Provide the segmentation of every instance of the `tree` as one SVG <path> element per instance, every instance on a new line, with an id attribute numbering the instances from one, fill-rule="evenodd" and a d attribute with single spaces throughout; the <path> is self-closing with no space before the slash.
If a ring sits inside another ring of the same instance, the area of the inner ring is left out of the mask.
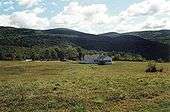
<path id="1" fill-rule="evenodd" d="M 78 55 L 78 59 L 81 60 L 84 56 L 83 50 L 79 47 L 77 49 Z"/>
<path id="2" fill-rule="evenodd" d="M 57 52 L 54 50 L 52 50 L 51 53 L 51 58 L 57 60 L 58 58 Z"/>
<path id="3" fill-rule="evenodd" d="M 50 58 L 51 60 L 51 54 L 50 50 L 46 50 L 44 55 L 45 59 L 49 60 Z"/>
<path id="4" fill-rule="evenodd" d="M 5 56 L 3 52 L 0 52 L 0 60 L 4 60 L 5 58 Z"/>
<path id="5" fill-rule="evenodd" d="M 60 61 L 64 61 L 65 57 L 65 53 L 62 51 L 58 51 L 58 59 L 59 57 Z"/>

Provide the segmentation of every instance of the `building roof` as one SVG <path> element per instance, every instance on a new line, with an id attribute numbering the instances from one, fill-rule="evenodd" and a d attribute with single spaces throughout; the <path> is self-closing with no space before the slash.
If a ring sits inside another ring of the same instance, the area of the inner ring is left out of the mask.
<path id="1" fill-rule="evenodd" d="M 108 57 L 111 58 L 111 57 L 103 55 L 85 55 L 86 58 L 92 58 L 96 60 L 103 60 Z"/>

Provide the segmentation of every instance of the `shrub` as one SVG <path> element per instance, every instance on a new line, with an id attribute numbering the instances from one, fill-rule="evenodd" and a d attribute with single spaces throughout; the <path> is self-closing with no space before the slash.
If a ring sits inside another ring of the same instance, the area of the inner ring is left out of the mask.
<path id="1" fill-rule="evenodd" d="M 105 61 L 100 61 L 99 60 L 98 65 L 105 65 L 106 64 Z"/>
<path id="2" fill-rule="evenodd" d="M 163 67 L 162 67 L 158 70 L 156 71 L 160 72 L 163 72 Z"/>
<path id="3" fill-rule="evenodd" d="M 160 63 L 164 63 L 164 60 L 162 59 L 158 59 L 157 62 Z"/>
<path id="4" fill-rule="evenodd" d="M 147 69 L 144 71 L 148 73 L 149 72 L 154 73 L 152 72 L 157 72 L 156 65 L 154 62 L 150 62 L 148 65 Z"/>
<path id="5" fill-rule="evenodd" d="M 148 73 L 149 72 L 153 73 L 156 72 L 163 72 L 163 68 L 162 66 L 159 70 L 156 66 L 156 63 L 154 62 L 150 62 L 148 65 L 147 69 L 144 71 Z"/>

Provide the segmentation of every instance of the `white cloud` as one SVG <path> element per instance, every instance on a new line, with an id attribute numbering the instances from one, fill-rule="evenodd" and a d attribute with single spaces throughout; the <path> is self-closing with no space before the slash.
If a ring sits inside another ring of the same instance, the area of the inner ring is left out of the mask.
<path id="1" fill-rule="evenodd" d="M 95 4 L 86 6 L 82 6 L 77 2 L 71 2 L 68 6 L 64 7 L 64 10 L 60 13 L 53 17 L 50 22 L 52 27 L 65 27 L 74 29 L 78 30 L 82 30 L 87 32 L 91 31 L 91 33 L 97 33 L 95 32 L 100 29 L 97 29 L 103 27 L 103 25 L 108 24 L 112 21 L 112 16 L 111 18 L 108 14 L 107 16 L 107 10 L 108 10 L 105 4 Z"/>
<path id="2" fill-rule="evenodd" d="M 25 11 L 21 12 L 17 12 L 13 13 L 10 17 L 10 24 L 13 26 L 25 28 L 41 29 L 45 29 L 47 28 L 49 24 L 48 25 L 48 20 L 45 18 L 38 17 L 35 13 L 28 12 L 24 12 Z"/>
<path id="3" fill-rule="evenodd" d="M 142 16 L 153 15 L 158 13 L 162 13 L 169 12 L 170 10 L 170 6 L 169 8 L 170 2 L 169 0 L 145 0 L 143 2 L 137 3 L 134 4 L 130 6 L 127 10 L 122 12 L 121 15 L 125 17 L 134 16 Z"/>
<path id="4" fill-rule="evenodd" d="M 10 16 L 6 15 L 0 15 L 0 26 L 10 26 L 10 18 L 9 20 Z"/>
<path id="5" fill-rule="evenodd" d="M 108 10 L 106 5 L 104 4 L 96 4 L 85 6 L 80 5 L 78 2 L 72 2 L 67 6 L 66 6 L 62 12 L 51 19 L 51 26 L 54 27 L 63 27 L 70 28 L 82 31 L 93 33 L 100 33 L 112 31 L 123 32 L 131 31 L 144 30 L 149 30 L 169 28 L 170 27 L 167 21 L 168 20 L 162 19 L 166 14 L 170 14 L 170 1 L 166 0 L 145 0 L 139 3 L 133 4 L 116 16 L 111 16 L 108 14 Z M 151 18 L 150 16 L 152 16 L 152 20 Z"/>
<path id="6" fill-rule="evenodd" d="M 145 20 L 145 24 L 143 24 L 142 28 L 145 29 L 159 29 L 168 27 L 168 21 L 170 21 L 166 18 L 158 19 L 154 17 L 148 17 L 146 21 Z"/>
<path id="7" fill-rule="evenodd" d="M 141 2 L 133 4 L 119 14 L 115 16 L 114 14 L 114 16 L 108 13 L 109 12 L 107 7 L 106 4 L 97 4 L 85 5 L 81 5 L 77 2 L 71 2 L 66 6 L 64 8 L 61 12 L 48 19 L 40 16 L 46 9 L 43 7 L 35 7 L 29 10 L 22 11 L 18 12 L 15 12 L 10 15 L 0 15 L 0 25 L 4 25 L 4 26 L 8 25 L 12 26 L 28 28 L 40 29 L 55 28 L 60 27 L 69 28 L 85 32 L 94 33 L 99 33 L 115 31 L 120 32 L 134 31 L 145 30 L 166 29 L 170 28 L 170 21 L 169 23 L 170 15 L 170 0 L 144 0 Z M 34 6 L 42 0 L 17 0 L 23 5 L 29 6 Z"/>
<path id="8" fill-rule="evenodd" d="M 19 4 L 24 6 L 31 7 L 35 5 L 36 5 L 42 1 L 40 0 L 17 0 Z"/>
<path id="9" fill-rule="evenodd" d="M 166 19 L 163 18 L 170 18 L 170 16 L 166 15 L 170 13 L 170 1 L 168 0 L 144 0 L 144 1 L 132 5 L 127 8 L 127 10 L 123 11 L 119 14 L 119 19 L 120 21 L 118 26 L 116 29 L 116 30 L 120 30 L 124 32 L 138 30 L 150 30 L 165 29 L 170 27 Z M 127 30 L 126 28 L 127 26 Z"/>
<path id="10" fill-rule="evenodd" d="M 35 13 L 24 11 L 20 12 L 16 12 L 10 15 L 1 15 L 0 18 L 0 26 L 10 26 L 22 28 L 26 28 L 39 29 L 46 29 L 50 26 L 49 25 L 48 19 L 44 18 L 42 18 L 36 15 L 36 13 Z"/>
<path id="11" fill-rule="evenodd" d="M 29 12 L 32 12 L 36 14 L 40 14 L 44 12 L 45 12 L 46 8 L 42 7 L 37 7 L 33 9 Z"/>

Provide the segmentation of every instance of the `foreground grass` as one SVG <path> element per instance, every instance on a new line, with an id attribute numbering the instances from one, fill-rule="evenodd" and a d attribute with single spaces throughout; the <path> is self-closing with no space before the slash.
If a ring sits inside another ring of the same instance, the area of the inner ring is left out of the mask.
<path id="1" fill-rule="evenodd" d="M 163 73 L 159 73 L 147 74 L 144 71 L 148 63 L 126 62 L 116 62 L 112 65 L 101 66 L 95 65 L 86 65 L 73 63 L 51 62 L 10 62 L 0 61 L 0 111 L 5 112 L 9 111 L 10 112 L 48 112 L 89 112 L 170 112 L 170 63 L 159 64 L 159 66 L 163 66 L 165 70 Z"/>

